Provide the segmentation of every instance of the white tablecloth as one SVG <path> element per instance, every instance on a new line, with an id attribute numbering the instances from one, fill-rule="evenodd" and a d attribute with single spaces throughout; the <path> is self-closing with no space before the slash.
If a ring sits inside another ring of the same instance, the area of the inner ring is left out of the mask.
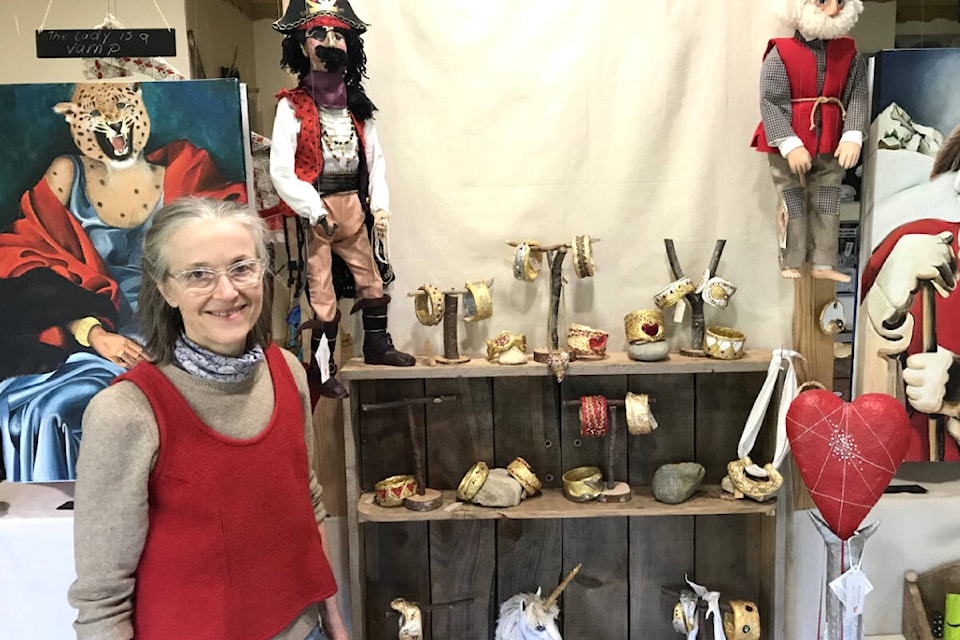
<path id="1" fill-rule="evenodd" d="M 74 637 L 72 624 L 77 612 L 67 604 L 66 590 L 75 578 L 73 546 L 73 511 L 57 510 L 58 506 L 73 498 L 73 482 L 42 484 L 24 484 L 0 482 L 0 501 L 9 505 L 4 515 L 0 515 L 0 640 L 68 640 Z M 0 505 L 1 514 L 6 505 Z"/>

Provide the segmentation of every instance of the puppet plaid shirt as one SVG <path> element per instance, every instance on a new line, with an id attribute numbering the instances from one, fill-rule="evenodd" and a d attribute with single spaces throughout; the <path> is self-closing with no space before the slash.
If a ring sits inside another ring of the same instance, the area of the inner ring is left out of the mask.
<path id="1" fill-rule="evenodd" d="M 776 46 L 765 57 L 760 76 L 761 114 L 766 140 L 774 148 L 787 138 L 796 135 L 791 124 L 792 109 L 790 84 L 786 70 Z M 841 100 L 847 111 L 842 132 L 861 131 L 865 140 L 867 133 L 867 112 L 866 63 L 858 53 L 852 61 Z M 793 36 L 813 52 L 817 62 L 817 90 L 822 90 L 826 69 L 826 49 L 827 41 L 818 39 L 808 41 L 797 31 Z M 820 112 L 817 116 L 817 135 L 820 136 Z"/>

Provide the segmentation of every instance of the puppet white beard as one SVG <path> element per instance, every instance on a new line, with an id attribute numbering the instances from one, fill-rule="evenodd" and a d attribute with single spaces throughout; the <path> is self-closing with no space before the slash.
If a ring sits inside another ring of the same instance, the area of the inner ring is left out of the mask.
<path id="1" fill-rule="evenodd" d="M 811 2 L 805 2 L 800 10 L 797 28 L 804 36 L 827 40 L 836 39 L 847 35 L 856 23 L 863 8 L 861 2 L 849 1 L 844 4 L 839 14 L 834 17 L 827 16 Z"/>

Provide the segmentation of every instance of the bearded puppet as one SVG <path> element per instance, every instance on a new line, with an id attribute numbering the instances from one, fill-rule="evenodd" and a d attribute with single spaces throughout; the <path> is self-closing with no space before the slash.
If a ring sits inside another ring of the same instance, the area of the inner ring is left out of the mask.
<path id="1" fill-rule="evenodd" d="M 835 269 L 839 223 L 840 186 L 845 170 L 857 165 L 866 131 L 868 107 L 865 62 L 856 49 L 853 39 L 845 36 L 855 24 L 863 9 L 862 0 L 774 0 L 773 15 L 795 30 L 793 37 L 771 39 L 767 46 L 760 75 L 760 108 L 762 120 L 754 135 L 752 146 L 768 155 L 772 178 L 780 199 L 778 217 L 780 268 L 785 278 L 799 278 L 804 263 L 809 263 L 814 277 L 846 282 L 850 278 Z"/>
<path id="2" fill-rule="evenodd" d="M 296 89 L 280 92 L 272 139 L 270 173 L 286 216 L 297 215 L 306 226 L 308 299 L 316 317 L 300 327 L 312 329 L 312 358 L 308 374 L 313 394 L 334 398 L 347 397 L 346 390 L 335 377 L 334 351 L 340 318 L 338 297 L 355 297 L 352 313 L 361 310 L 364 330 L 363 353 L 365 363 L 411 367 L 416 359 L 395 349 L 387 329 L 387 305 L 390 300 L 383 287 L 395 278 L 385 256 L 371 248 L 386 233 L 390 213 L 384 159 L 372 116 L 376 109 L 362 88 L 366 60 L 361 35 L 368 26 L 357 17 L 347 0 L 293 0 L 274 28 L 284 34 L 281 64 L 300 78 Z M 329 376 L 321 372 L 320 364 L 329 364 Z"/>

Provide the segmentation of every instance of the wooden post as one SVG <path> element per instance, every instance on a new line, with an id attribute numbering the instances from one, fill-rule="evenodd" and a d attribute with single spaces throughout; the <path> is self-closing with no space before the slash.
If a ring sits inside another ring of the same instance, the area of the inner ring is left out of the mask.
<path id="1" fill-rule="evenodd" d="M 426 480 L 422 441 L 420 437 L 420 430 L 417 424 L 412 404 L 406 405 L 406 411 L 408 419 L 408 425 L 412 446 L 414 461 L 414 474 L 417 485 L 417 494 L 421 496 L 425 495 L 426 484 Z"/>
<path id="2" fill-rule="evenodd" d="M 460 360 L 460 355 L 458 349 L 458 330 L 457 325 L 458 303 L 459 297 L 453 293 L 444 293 L 444 300 L 443 329 L 443 338 L 444 358 L 451 361 L 456 361 Z"/>
<path id="3" fill-rule="evenodd" d="M 550 336 L 550 348 L 556 351 L 559 347 L 559 337 L 558 333 L 559 311 L 563 284 L 562 267 L 567 251 L 567 246 L 560 246 L 552 254 L 548 254 L 550 265 L 551 300 L 550 313 L 548 320 L 548 325 Z"/>
<path id="4" fill-rule="evenodd" d="M 819 328 L 819 313 L 823 306 L 835 299 L 835 281 L 815 278 L 806 273 L 795 282 L 795 298 L 793 322 L 793 335 L 794 349 L 804 356 L 804 360 L 799 360 L 796 365 L 799 384 L 813 380 L 821 383 L 828 390 L 833 388 L 834 338 L 823 333 Z M 802 510 L 811 509 L 815 506 L 794 462 L 792 464 L 791 475 L 795 509 Z"/>

